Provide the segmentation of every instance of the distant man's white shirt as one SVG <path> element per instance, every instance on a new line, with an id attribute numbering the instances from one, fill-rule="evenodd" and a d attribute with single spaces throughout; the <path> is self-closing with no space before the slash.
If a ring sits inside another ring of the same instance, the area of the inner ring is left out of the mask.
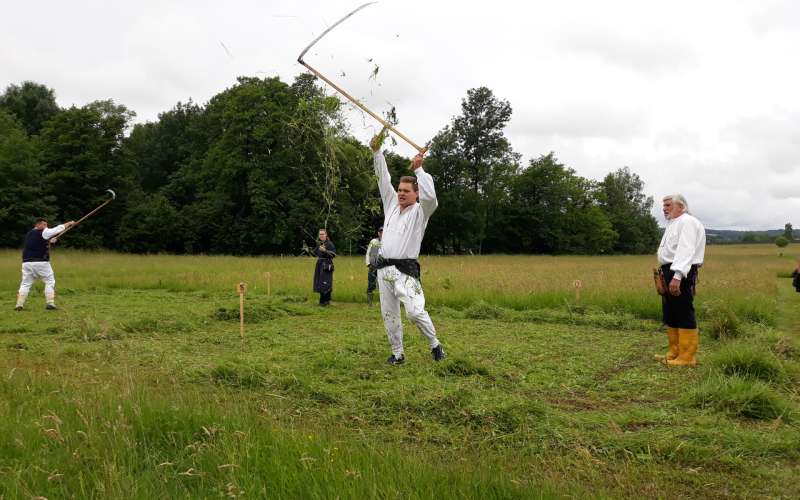
<path id="1" fill-rule="evenodd" d="M 371 256 L 374 252 L 378 252 L 381 246 L 381 241 L 377 238 L 373 238 L 368 245 L 365 257 L 365 261 L 366 265 L 370 265 Z"/>
<path id="2" fill-rule="evenodd" d="M 374 153 L 374 166 L 377 177 L 385 215 L 380 253 L 385 259 L 414 259 L 418 258 L 427 223 L 438 205 L 435 191 L 433 178 L 420 167 L 415 170 L 418 187 L 418 202 L 401 211 L 397 193 L 393 187 L 387 165 L 383 153 L 379 151 Z"/>
<path id="3" fill-rule="evenodd" d="M 701 265 L 704 261 L 706 239 L 704 226 L 698 219 L 687 213 L 685 213 L 668 222 L 657 253 L 657 257 L 660 264 L 671 264 L 670 269 L 675 272 L 675 279 L 681 279 L 688 275 L 692 265 Z"/>

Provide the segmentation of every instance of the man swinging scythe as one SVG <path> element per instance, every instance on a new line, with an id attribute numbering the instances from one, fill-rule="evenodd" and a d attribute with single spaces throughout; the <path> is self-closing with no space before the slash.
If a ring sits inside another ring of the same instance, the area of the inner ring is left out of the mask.
<path id="1" fill-rule="evenodd" d="M 438 206 L 433 179 L 422 167 L 423 157 L 427 149 L 418 145 L 304 61 L 303 57 L 312 46 L 333 29 L 354 14 L 374 2 L 370 2 L 359 7 L 331 26 L 302 51 L 297 61 L 383 125 L 384 129 L 369 142 L 374 154 L 374 165 L 384 210 L 384 234 L 376 265 L 380 290 L 381 309 L 392 353 L 387 362 L 393 366 L 405 363 L 402 322 L 400 316 L 400 304 L 404 305 L 407 315 L 429 342 L 433 359 L 439 361 L 445 358 L 444 350 L 437 337 L 435 328 L 425 307 L 425 299 L 421 284 L 418 258 L 424 233 L 429 219 Z M 380 147 L 388 129 L 419 151 L 409 167 L 416 175 L 402 177 L 395 191 Z"/>
<path id="2" fill-rule="evenodd" d="M 50 247 L 54 244 L 69 231 L 90 217 L 116 198 L 116 193 L 110 189 L 106 191 L 111 197 L 77 221 L 70 221 L 49 229 L 47 220 L 43 218 L 36 219 L 33 228 L 26 234 L 22 256 L 22 277 L 16 300 L 15 311 L 22 311 L 31 288 L 37 279 L 44 282 L 45 286 L 46 310 L 56 310 L 55 299 L 55 276 L 50 263 Z"/>

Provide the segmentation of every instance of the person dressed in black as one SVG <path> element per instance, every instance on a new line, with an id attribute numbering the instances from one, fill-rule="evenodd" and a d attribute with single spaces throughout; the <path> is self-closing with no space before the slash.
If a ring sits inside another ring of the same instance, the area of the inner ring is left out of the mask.
<path id="1" fill-rule="evenodd" d="M 800 293 L 800 262 L 799 260 L 797 267 L 793 270 L 792 275 L 793 281 L 792 283 L 796 291 L 796 292 Z"/>
<path id="2" fill-rule="evenodd" d="M 324 306 L 330 305 L 332 290 L 334 266 L 332 260 L 336 255 L 336 251 L 335 246 L 330 239 L 326 229 L 320 229 L 318 234 L 319 240 L 319 245 L 313 248 L 312 253 L 318 257 L 315 269 L 313 285 L 314 292 L 320 294 L 319 305 Z"/>

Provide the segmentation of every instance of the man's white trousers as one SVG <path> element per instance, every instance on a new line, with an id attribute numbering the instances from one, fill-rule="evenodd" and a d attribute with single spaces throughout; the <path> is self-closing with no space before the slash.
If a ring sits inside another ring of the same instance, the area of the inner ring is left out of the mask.
<path id="1" fill-rule="evenodd" d="M 48 304 L 53 304 L 55 299 L 55 278 L 53 270 L 49 262 L 24 262 L 22 265 L 22 279 L 18 294 L 17 305 L 23 306 L 31 287 L 37 279 L 43 281 L 45 286 L 45 296 Z"/>
<path id="2" fill-rule="evenodd" d="M 404 353 L 403 344 L 403 328 L 400 313 L 401 302 L 405 308 L 407 316 L 419 329 L 422 334 L 428 339 L 431 349 L 439 345 L 434 326 L 428 313 L 425 309 L 425 299 L 421 284 L 419 280 L 400 272 L 393 265 L 378 270 L 378 281 L 380 296 L 381 310 L 391 349 L 393 354 L 398 357 Z"/>

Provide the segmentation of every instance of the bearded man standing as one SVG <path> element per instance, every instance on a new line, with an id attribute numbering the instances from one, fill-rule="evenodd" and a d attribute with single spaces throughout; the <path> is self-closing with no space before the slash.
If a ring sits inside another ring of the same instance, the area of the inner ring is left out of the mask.
<path id="1" fill-rule="evenodd" d="M 699 267 L 703 265 L 706 239 L 704 226 L 698 219 L 689 214 L 687 201 L 682 195 L 676 194 L 663 198 L 664 212 L 668 220 L 657 254 L 667 291 L 662 304 L 663 320 L 667 328 L 669 350 L 665 358 L 667 364 L 675 366 L 695 365 L 699 341 L 699 335 L 693 302 Z"/>

